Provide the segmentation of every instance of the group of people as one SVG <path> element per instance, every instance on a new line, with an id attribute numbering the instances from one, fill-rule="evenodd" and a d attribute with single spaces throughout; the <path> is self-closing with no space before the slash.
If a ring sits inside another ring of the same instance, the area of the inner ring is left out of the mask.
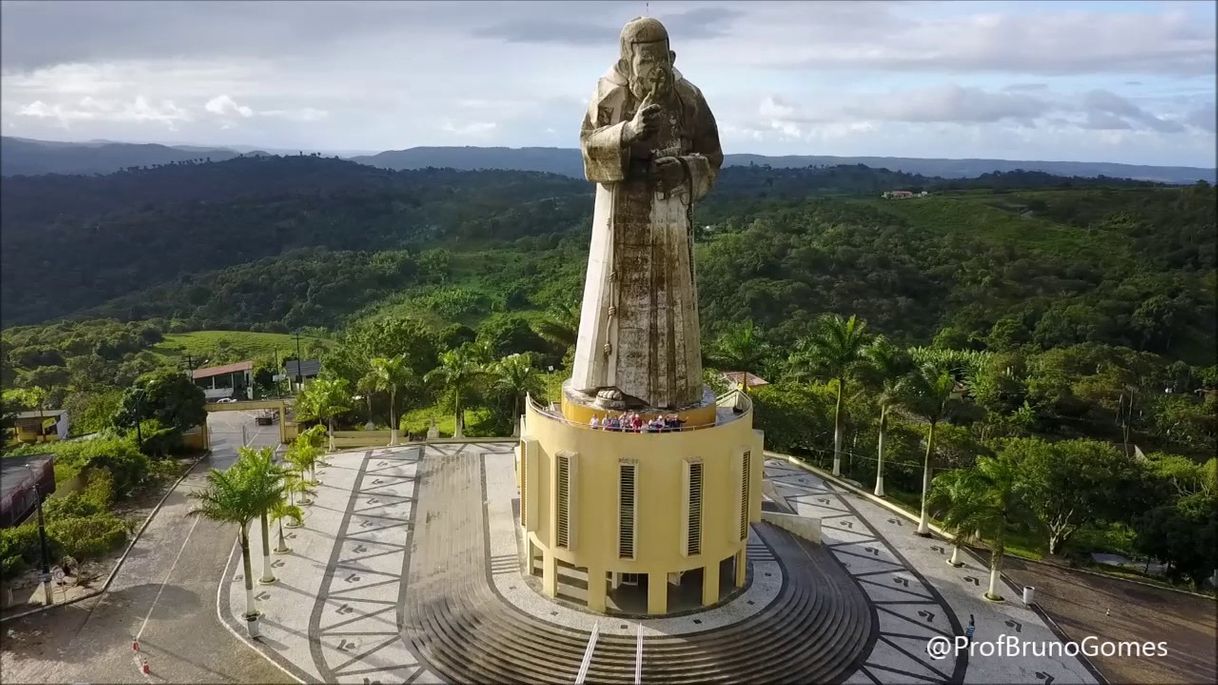
<path id="1" fill-rule="evenodd" d="M 628 412 L 615 416 L 607 416 L 601 419 L 594 415 L 590 420 L 589 424 L 592 429 L 600 429 L 612 431 L 635 432 L 663 432 L 680 430 L 685 422 L 676 414 L 672 414 L 654 417 L 649 420 L 644 420 L 642 416 L 635 412 Z"/>

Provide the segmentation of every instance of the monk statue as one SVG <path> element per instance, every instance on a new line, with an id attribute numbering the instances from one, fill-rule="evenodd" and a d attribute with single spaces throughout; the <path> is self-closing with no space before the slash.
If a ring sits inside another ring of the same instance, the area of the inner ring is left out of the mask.
<path id="1" fill-rule="evenodd" d="M 692 240 L 692 206 L 711 189 L 723 160 L 715 120 L 700 91 L 675 69 L 666 28 L 654 18 L 636 18 L 625 25 L 620 38 L 620 60 L 599 80 L 582 125 L 580 138 L 586 178 L 597 184 L 592 234 L 571 388 L 602 407 L 683 408 L 705 403 Z"/>

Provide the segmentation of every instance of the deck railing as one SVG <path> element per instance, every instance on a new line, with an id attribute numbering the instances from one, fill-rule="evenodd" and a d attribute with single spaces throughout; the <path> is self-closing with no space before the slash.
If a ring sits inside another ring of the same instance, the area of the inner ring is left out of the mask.
<path id="1" fill-rule="evenodd" d="M 619 433 L 648 434 L 682 432 L 711 428 L 731 422 L 751 412 L 752 408 L 751 398 L 739 390 L 731 390 L 716 398 L 716 406 L 720 408 L 732 408 L 732 414 L 722 420 L 719 416 L 712 422 L 691 425 L 683 424 L 678 426 L 658 428 L 649 428 L 647 424 L 638 429 L 620 427 L 610 428 L 598 425 L 594 427 L 586 423 L 573 421 L 562 415 L 561 410 L 555 403 L 544 405 L 531 396 L 527 396 L 528 403 L 534 410 L 552 420 L 585 429 Z M 627 411 L 604 410 L 614 416 L 624 415 Z"/>

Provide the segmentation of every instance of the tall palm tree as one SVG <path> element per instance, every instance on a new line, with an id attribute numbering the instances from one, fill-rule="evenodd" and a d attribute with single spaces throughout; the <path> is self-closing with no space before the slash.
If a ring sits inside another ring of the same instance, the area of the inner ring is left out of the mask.
<path id="1" fill-rule="evenodd" d="M 268 584 L 276 581 L 271 564 L 271 551 L 269 537 L 269 514 L 276 504 L 284 501 L 285 489 L 283 479 L 286 474 L 285 470 L 274 462 L 274 451 L 267 447 L 262 449 L 240 448 L 235 466 L 244 471 L 244 477 L 258 504 L 261 529 L 261 537 L 263 556 L 263 573 L 259 583 Z"/>
<path id="2" fill-rule="evenodd" d="M 260 514 L 261 503 L 257 494 L 249 483 L 249 477 L 244 469 L 235 464 L 225 471 L 213 469 L 207 474 L 207 487 L 202 490 L 191 492 L 189 496 L 197 501 L 196 506 L 189 511 L 189 515 L 199 515 L 223 523 L 235 523 L 239 529 L 238 538 L 242 554 L 243 574 L 246 598 L 246 609 L 244 615 L 248 622 L 251 635 L 257 635 L 257 631 L 252 622 L 258 615 L 253 594 L 253 584 L 249 543 L 249 523 Z"/>
<path id="3" fill-rule="evenodd" d="M 753 321 L 749 320 L 742 324 L 730 328 L 717 338 L 712 350 L 711 361 L 720 366 L 723 371 L 739 371 L 745 374 L 741 390 L 748 395 L 748 372 L 758 372 L 769 354 L 769 347 L 762 337 L 760 331 L 755 325 Z"/>
<path id="4" fill-rule="evenodd" d="M 985 494 L 986 483 L 981 479 L 977 471 L 970 469 L 956 469 L 937 476 L 933 480 L 928 505 L 942 523 L 942 528 L 951 534 L 953 549 L 948 564 L 957 567 L 962 565 L 958 558 L 961 544 L 978 534 L 981 521 L 979 516 Z"/>
<path id="5" fill-rule="evenodd" d="M 373 426 L 373 415 L 372 396 L 377 391 L 377 377 L 376 373 L 373 369 L 369 369 L 359 380 L 356 385 L 356 390 L 364 396 L 366 400 L 368 409 L 368 421 L 366 428 L 371 429 Z"/>
<path id="6" fill-rule="evenodd" d="M 936 431 L 938 424 L 947 419 L 955 409 L 960 401 L 955 392 L 956 381 L 949 372 L 933 364 L 925 364 L 917 369 L 907 380 L 908 393 L 904 393 L 903 404 L 913 413 L 926 421 L 928 426 L 923 474 L 920 521 L 916 533 L 922 536 L 930 536 L 929 523 L 928 500 L 931 478 L 931 463 L 934 452 Z"/>
<path id="7" fill-rule="evenodd" d="M 839 476 L 842 450 L 845 388 L 847 379 L 855 374 L 863 362 L 862 352 L 869 339 L 864 322 L 853 315 L 847 318 L 834 314 L 820 317 L 816 323 L 811 334 L 799 342 L 792 360 L 796 372 L 804 376 L 826 377 L 837 381 L 837 394 L 834 418 L 834 446 L 833 475 Z"/>
<path id="8" fill-rule="evenodd" d="M 399 389 L 414 379 L 414 373 L 408 365 L 405 355 L 400 354 L 393 357 L 376 357 L 371 360 L 372 371 L 375 377 L 375 386 L 378 391 L 388 392 L 390 400 L 390 420 L 391 432 L 390 445 L 397 445 L 399 436 L 398 418 L 396 412 L 396 394 Z"/>
<path id="9" fill-rule="evenodd" d="M 299 526 L 303 521 L 303 512 L 299 507 L 282 500 L 280 500 L 269 510 L 269 515 L 272 521 L 276 522 L 278 529 L 278 545 L 273 552 L 283 554 L 291 551 L 286 545 L 283 529 L 283 520 L 287 519 Z"/>
<path id="10" fill-rule="evenodd" d="M 464 437 L 464 408 L 463 401 L 472 391 L 476 384 L 485 374 L 481 360 L 483 353 L 473 345 L 468 344 L 457 349 L 444 352 L 439 356 L 439 366 L 427 373 L 424 380 L 428 383 L 435 383 L 440 385 L 453 395 L 455 411 L 455 437 Z"/>
<path id="11" fill-rule="evenodd" d="M 350 391 L 346 380 L 337 378 L 319 378 L 306 386 L 299 394 L 296 401 L 296 411 L 298 417 L 306 419 L 318 418 L 326 421 L 330 438 L 329 443 L 329 450 L 334 452 L 333 427 L 334 418 L 339 414 L 350 409 Z"/>
<path id="12" fill-rule="evenodd" d="M 905 379 L 912 367 L 911 361 L 908 354 L 881 335 L 865 347 L 862 354 L 866 362 L 865 371 L 870 385 L 878 390 L 877 400 L 880 410 L 878 433 L 876 482 L 874 490 L 875 496 L 885 497 L 883 472 L 884 464 L 884 449 L 889 411 L 898 404 Z"/>
<path id="13" fill-rule="evenodd" d="M 1020 484 L 1021 464 L 1016 452 L 1001 448 L 996 457 L 980 457 L 973 470 L 977 473 L 978 505 L 974 514 L 976 529 L 990 541 L 991 550 L 989 583 L 985 598 L 1000 602 L 1003 598 L 998 592 L 1002 560 L 1005 553 L 1005 535 L 1010 528 L 1026 526 L 1033 516 L 1023 501 Z"/>
<path id="14" fill-rule="evenodd" d="M 538 371 L 531 363 L 531 356 L 526 353 L 511 354 L 493 365 L 490 370 L 494 377 L 493 384 L 495 389 L 511 394 L 513 401 L 512 420 L 514 437 L 519 435 L 520 400 L 527 394 L 540 392 L 542 384 Z"/>

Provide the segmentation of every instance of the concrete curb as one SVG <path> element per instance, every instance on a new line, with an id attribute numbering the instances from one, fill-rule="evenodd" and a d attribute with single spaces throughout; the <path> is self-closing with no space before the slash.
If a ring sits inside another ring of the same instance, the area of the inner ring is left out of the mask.
<path id="1" fill-rule="evenodd" d="M 173 484 L 165 493 L 150 512 L 138 529 L 108 575 L 102 586 L 88 593 L 57 604 L 39 607 L 9 616 L 0 617 L 0 623 L 30 616 L 73 604 L 97 596 L 106 592 L 129 554 L 154 517 L 158 513 L 167 499 L 202 460 L 210 456 L 210 449 L 194 461 Z"/>

